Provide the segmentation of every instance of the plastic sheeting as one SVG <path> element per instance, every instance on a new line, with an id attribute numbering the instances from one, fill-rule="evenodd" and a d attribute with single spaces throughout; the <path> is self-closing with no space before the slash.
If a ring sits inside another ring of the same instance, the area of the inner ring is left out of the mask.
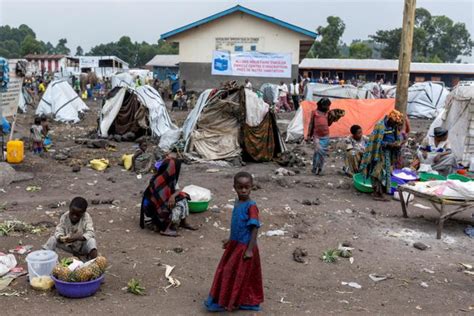
<path id="1" fill-rule="evenodd" d="M 304 93 L 305 100 L 310 101 L 318 101 L 324 97 L 328 98 L 332 100 L 337 99 L 374 99 L 374 96 L 371 91 L 362 88 L 358 88 L 352 85 L 332 85 L 316 83 L 309 83 L 305 86 Z"/>
<path id="2" fill-rule="evenodd" d="M 376 99 L 360 100 L 346 99 L 344 100 L 333 100 L 330 109 L 341 109 L 345 110 L 345 116 L 330 126 L 330 137 L 344 137 L 350 135 L 350 127 L 355 124 L 361 125 L 364 135 L 369 135 L 377 123 L 387 115 L 390 111 L 394 109 L 395 103 L 395 99 Z M 286 141 L 294 141 L 307 136 L 312 112 L 316 109 L 316 102 L 304 101 L 300 103 L 300 107 L 288 127 Z"/>
<path id="3" fill-rule="evenodd" d="M 260 88 L 261 93 L 262 91 L 264 101 L 269 104 L 276 104 L 278 101 L 278 85 L 270 83 L 264 83 Z"/>
<path id="4" fill-rule="evenodd" d="M 202 111 L 207 104 L 209 96 L 213 89 L 207 89 L 199 95 L 198 99 L 193 110 L 189 114 L 183 124 L 183 136 L 186 143 L 186 149 L 188 144 L 191 134 L 195 127 L 199 117 Z"/>
<path id="5" fill-rule="evenodd" d="M 111 76 L 111 83 L 112 89 L 116 87 L 124 87 L 133 88 L 135 87 L 135 83 L 132 75 L 124 72 L 125 73 L 118 73 Z"/>
<path id="6" fill-rule="evenodd" d="M 428 82 L 423 82 L 421 83 L 416 83 L 408 88 L 407 114 L 411 117 L 426 118 L 431 119 L 436 117 L 444 107 L 446 98 L 449 93 L 442 83 Z M 394 98 L 396 97 L 396 87 L 388 91 L 387 97 Z"/>
<path id="7" fill-rule="evenodd" d="M 142 86 L 135 89 L 128 88 L 131 93 L 135 93 L 141 105 L 148 109 L 148 119 L 150 128 L 153 136 L 160 137 L 171 130 L 178 130 L 178 128 L 171 120 L 166 108 L 165 104 L 160 95 L 155 89 L 150 86 Z M 100 135 L 104 137 L 108 137 L 108 132 L 116 118 L 122 106 L 127 89 L 123 86 L 112 98 L 108 99 L 101 110 Z"/>
<path id="8" fill-rule="evenodd" d="M 448 135 L 448 139 L 451 145 L 452 150 L 456 157 L 464 166 L 468 166 L 470 162 L 470 158 L 474 156 L 474 85 L 461 86 L 457 85 L 446 99 L 445 107 L 433 122 L 430 127 L 428 135 L 433 136 L 433 131 L 435 127 L 443 127 L 449 131 Z"/>
<path id="9" fill-rule="evenodd" d="M 40 101 L 36 110 L 36 115 L 52 115 L 56 121 L 68 122 L 72 122 L 76 123 L 79 122 L 79 113 L 86 111 L 89 109 L 72 88 L 65 80 L 53 80 L 48 86 L 41 100 Z"/>
<path id="10" fill-rule="evenodd" d="M 152 136 L 160 137 L 164 134 L 170 130 L 178 130 L 178 128 L 172 121 L 168 113 L 167 109 L 163 100 L 158 91 L 151 86 L 145 85 L 147 86 L 141 86 L 136 89 L 137 94 L 141 103 L 148 108 L 149 112 L 149 125 L 152 131 Z"/>
<path id="11" fill-rule="evenodd" d="M 246 124 L 252 127 L 256 127 L 262 122 L 269 110 L 269 105 L 265 103 L 263 99 L 259 97 L 256 93 L 248 89 L 245 89 L 246 119 Z"/>

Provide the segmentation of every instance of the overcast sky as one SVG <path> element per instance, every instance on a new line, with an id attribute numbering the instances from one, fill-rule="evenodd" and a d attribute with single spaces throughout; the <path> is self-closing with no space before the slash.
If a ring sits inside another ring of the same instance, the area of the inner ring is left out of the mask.
<path id="1" fill-rule="evenodd" d="M 171 1 L 153 0 L 61 0 L 0 0 L 0 25 L 18 26 L 25 23 L 35 31 L 39 39 L 52 42 L 55 46 L 59 38 L 66 38 L 73 54 L 79 44 L 86 52 L 94 45 L 118 40 L 122 35 L 128 35 L 135 41 L 156 42 L 163 33 L 239 4 L 263 13 L 314 31 L 320 25 L 325 25 L 326 16 L 333 15 L 341 17 L 347 26 L 342 40 L 349 43 L 354 39 L 365 39 L 379 29 L 389 29 L 401 26 L 403 5 L 403 0 L 308 0 L 304 1 L 294 0 L 277 1 L 273 0 L 243 0 L 239 1 L 225 0 L 190 1 L 178 0 Z M 456 21 L 465 23 L 474 39 L 474 0 L 417 0 L 417 7 L 425 7 L 434 15 L 445 15 Z"/>

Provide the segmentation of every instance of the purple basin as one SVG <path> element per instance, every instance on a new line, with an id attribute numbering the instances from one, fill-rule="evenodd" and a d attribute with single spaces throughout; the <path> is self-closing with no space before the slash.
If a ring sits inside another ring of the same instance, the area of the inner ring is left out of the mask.
<path id="1" fill-rule="evenodd" d="M 57 279 L 53 275 L 51 277 L 55 283 L 55 287 L 60 295 L 71 298 L 82 298 L 91 296 L 95 294 L 98 290 L 103 280 L 104 280 L 105 274 L 102 274 L 100 277 L 94 280 L 85 282 L 67 282 Z"/>

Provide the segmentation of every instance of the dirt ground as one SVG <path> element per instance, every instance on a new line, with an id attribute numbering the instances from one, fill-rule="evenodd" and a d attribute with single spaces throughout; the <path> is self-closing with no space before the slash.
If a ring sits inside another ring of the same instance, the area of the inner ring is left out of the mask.
<path id="1" fill-rule="evenodd" d="M 235 197 L 232 188 L 232 176 L 241 169 L 249 171 L 256 177 L 259 188 L 252 194 L 259 207 L 262 224 L 259 240 L 264 279 L 265 300 L 261 314 L 277 315 L 370 314 L 434 314 L 445 315 L 474 313 L 474 278 L 461 271 L 460 262 L 474 264 L 473 240 L 463 234 L 463 229 L 474 221 L 468 211 L 446 222 L 442 240 L 435 239 L 436 227 L 435 210 L 424 200 L 415 199 L 409 209 L 409 218 L 403 219 L 399 201 L 374 202 L 369 195 L 359 193 L 353 188 L 351 180 L 340 173 L 342 159 L 333 154 L 330 158 L 324 176 L 311 176 L 309 164 L 295 176 L 279 178 L 273 174 L 279 166 L 274 163 L 250 164 L 244 167 L 217 167 L 211 164 L 183 165 L 179 185 L 195 184 L 210 189 L 213 195 L 211 206 L 217 206 L 217 210 L 191 215 L 190 222 L 200 227 L 198 231 L 182 231 L 179 238 L 169 238 L 139 228 L 139 202 L 151 175 L 139 178 L 118 165 L 122 154 L 134 152 L 135 143 L 113 143 L 119 149 L 115 152 L 75 144 L 74 138 L 84 136 L 95 128 L 98 106 L 91 101 L 91 110 L 78 125 L 52 123 L 54 149 L 71 148 L 72 157 L 64 161 L 55 161 L 50 153 L 42 159 L 27 152 L 25 162 L 14 167 L 18 171 L 33 172 L 34 180 L 14 183 L 0 192 L 0 201 L 7 205 L 0 213 L 0 220 L 16 219 L 32 223 L 46 221 L 56 224 L 67 207 L 51 208 L 52 203 L 66 202 L 78 194 L 89 199 L 113 199 L 115 204 L 90 205 L 89 211 L 94 221 L 100 253 L 107 257 L 111 265 L 100 291 L 93 297 L 77 300 L 60 297 L 55 290 L 44 294 L 30 288 L 25 277 L 20 277 L 5 292 L 17 291 L 18 296 L 0 298 L 2 311 L 7 315 L 49 314 L 70 315 L 112 314 L 123 315 L 134 313 L 144 315 L 198 315 L 206 313 L 202 303 L 207 296 L 217 264 L 222 254 L 221 242 L 229 233 L 231 211 L 228 207 Z M 20 244 L 33 245 L 35 250 L 40 248 L 54 228 L 42 233 L 0 237 L 0 251 L 5 252 Z M 341 242 L 350 242 L 354 248 L 352 264 L 344 257 L 332 264 L 323 262 L 320 258 L 324 250 L 337 247 Z M 146 296 L 135 296 L 122 289 L 131 278 L 139 279 L 146 288 Z M 182 282 L 180 287 L 163 290 L 167 284 L 162 264 L 176 266 L 173 275 Z M 112 166 L 104 172 L 97 172 L 86 166 L 91 158 L 109 158 Z M 17 125 L 18 135 L 27 136 L 33 118 L 31 114 L 20 114 Z M 308 251 L 307 264 L 294 262 L 292 253 L 298 246 Z M 285 230 L 285 235 L 268 237 L 265 232 L 277 229 Z M 388 280 L 373 282 L 368 274 L 387 275 Z M 431 246 L 424 251 L 413 248 L 413 243 L 419 241 Z M 412 122 L 414 130 L 425 128 L 430 122 Z M 181 125 L 187 113 L 171 113 Z M 319 205 L 305 206 L 301 202 L 308 199 L 321 201 Z M 80 172 L 72 173 L 71 165 L 79 162 L 83 165 Z M 25 188 L 32 185 L 41 186 L 41 191 L 28 193 Z M 357 282 L 362 288 L 353 288 L 340 282 Z M 24 256 L 16 255 L 20 265 L 26 268 Z M 307 160 L 311 159 L 311 147 L 304 147 Z M 414 207 L 415 202 L 431 208 Z M 291 113 L 279 118 L 291 120 Z M 220 170 L 214 173 L 206 172 L 211 168 Z M 424 281 L 429 287 L 420 286 Z"/>

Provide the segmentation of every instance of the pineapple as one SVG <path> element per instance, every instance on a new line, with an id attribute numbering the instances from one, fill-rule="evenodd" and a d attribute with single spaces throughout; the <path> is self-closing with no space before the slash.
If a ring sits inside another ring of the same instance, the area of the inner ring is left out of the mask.
<path id="1" fill-rule="evenodd" d="M 76 271 L 71 271 L 68 276 L 67 281 L 68 282 L 78 282 L 80 281 L 78 275 Z"/>
<path id="2" fill-rule="evenodd" d="M 102 256 L 98 256 L 95 260 L 95 262 L 99 267 L 102 271 L 103 272 L 105 272 L 105 270 L 107 266 L 107 262 L 106 258 Z"/>
<path id="3" fill-rule="evenodd" d="M 99 278 L 103 273 L 102 269 L 99 266 L 96 262 L 92 262 L 88 267 L 90 270 L 92 274 L 91 280 L 93 280 Z"/>
<path id="4" fill-rule="evenodd" d="M 67 281 L 70 272 L 69 268 L 65 267 L 60 264 L 58 265 L 56 265 L 52 272 L 53 276 L 54 276 L 58 279 L 63 281 Z"/>
<path id="5" fill-rule="evenodd" d="M 93 276 L 93 274 L 90 268 L 91 267 L 86 266 L 78 269 L 74 271 L 76 273 L 78 281 L 81 282 L 85 282 L 91 280 L 91 279 Z"/>

